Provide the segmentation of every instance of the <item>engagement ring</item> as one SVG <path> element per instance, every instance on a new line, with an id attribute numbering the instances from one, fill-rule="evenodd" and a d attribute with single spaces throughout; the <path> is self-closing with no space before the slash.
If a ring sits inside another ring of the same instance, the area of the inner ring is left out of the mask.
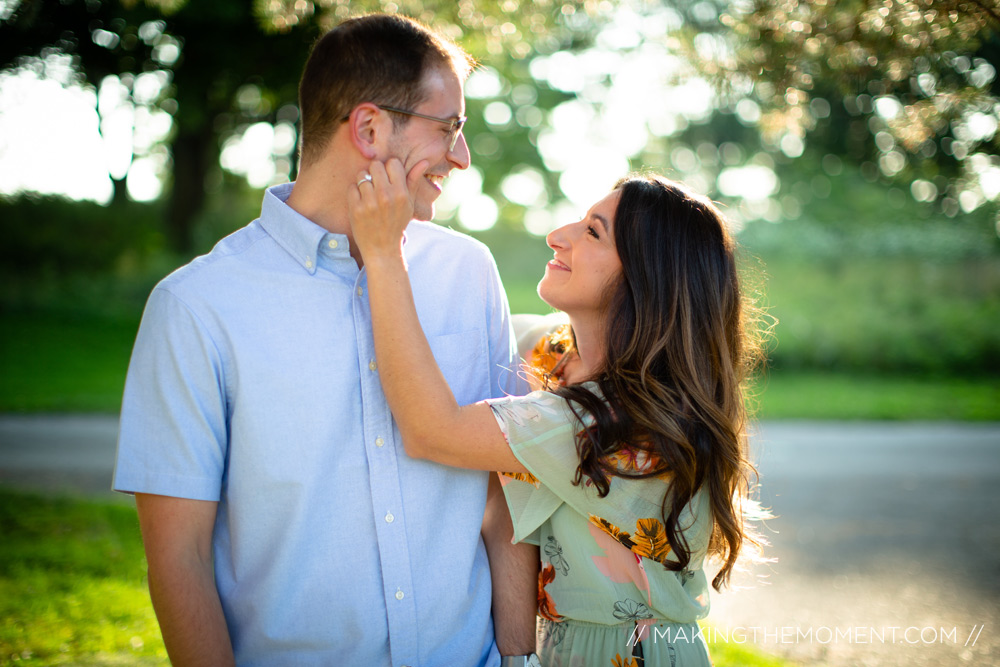
<path id="1" fill-rule="evenodd" d="M 358 181 L 357 186 L 360 187 L 360 185 L 366 182 L 372 182 L 372 177 L 370 174 L 366 173 L 362 179 Z"/>

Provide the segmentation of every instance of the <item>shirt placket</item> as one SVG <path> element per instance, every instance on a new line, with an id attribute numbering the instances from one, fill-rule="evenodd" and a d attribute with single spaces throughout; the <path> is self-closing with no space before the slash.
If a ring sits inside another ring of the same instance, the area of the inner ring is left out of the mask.
<path id="1" fill-rule="evenodd" d="M 370 311 L 367 294 L 366 272 L 362 269 L 355 282 L 353 312 L 360 370 L 363 424 L 374 523 L 376 530 L 389 634 L 391 660 L 393 665 L 412 665 L 417 663 L 417 624 L 415 594 L 412 581 L 396 449 L 394 441 L 391 413 L 385 401 L 380 382 L 372 332 Z"/>

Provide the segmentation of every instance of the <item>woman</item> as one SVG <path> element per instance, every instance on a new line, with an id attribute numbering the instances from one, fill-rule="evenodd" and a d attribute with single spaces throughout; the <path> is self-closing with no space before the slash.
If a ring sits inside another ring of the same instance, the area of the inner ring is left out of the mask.
<path id="1" fill-rule="evenodd" d="M 708 584 L 702 565 L 708 554 L 724 561 L 712 584 L 717 590 L 727 583 L 742 547 L 757 544 L 745 526 L 744 503 L 753 469 L 747 460 L 741 383 L 757 349 L 750 341 L 734 258 L 734 245 L 716 208 L 663 177 L 634 175 L 622 180 L 578 222 L 560 228 L 546 237 L 555 254 L 537 288 L 542 300 L 567 314 L 570 325 L 545 340 L 536 351 L 543 391 L 459 407 L 435 363 L 417 319 L 401 249 L 402 233 L 412 210 L 405 172 L 397 160 L 374 164 L 360 181 L 350 204 L 352 230 L 366 266 L 377 355 L 383 388 L 410 455 L 454 466 L 499 471 L 514 525 L 515 540 L 539 544 L 542 562 L 539 586 L 539 652 L 543 665 L 710 665 L 696 621 L 708 613 Z M 419 166 L 408 175 L 411 183 L 420 179 Z"/>

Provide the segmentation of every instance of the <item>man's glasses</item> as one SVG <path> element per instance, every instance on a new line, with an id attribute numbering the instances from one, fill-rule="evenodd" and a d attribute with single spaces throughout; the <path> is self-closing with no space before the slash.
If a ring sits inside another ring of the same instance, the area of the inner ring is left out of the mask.
<path id="1" fill-rule="evenodd" d="M 379 105 L 375 105 L 382 109 L 388 111 L 416 117 L 444 124 L 449 126 L 448 137 L 449 152 L 453 150 L 462 131 L 463 127 L 467 120 L 467 117 L 461 116 L 457 118 L 445 119 L 435 117 L 401 109 Z"/>

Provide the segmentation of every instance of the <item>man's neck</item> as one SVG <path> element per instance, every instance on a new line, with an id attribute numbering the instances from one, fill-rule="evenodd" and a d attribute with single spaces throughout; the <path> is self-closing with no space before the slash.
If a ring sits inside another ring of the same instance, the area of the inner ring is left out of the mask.
<path id="1" fill-rule="evenodd" d="M 351 236 L 346 203 L 346 185 L 329 178 L 319 179 L 316 172 L 300 174 L 286 202 L 289 207 L 316 224 L 333 233 Z"/>
<path id="2" fill-rule="evenodd" d="M 354 242 L 349 222 L 346 197 L 349 186 L 344 177 L 335 170 L 327 169 L 323 164 L 317 164 L 301 171 L 286 202 L 288 206 L 307 219 L 332 233 L 347 235 L 350 253 L 360 268 L 363 264 Z"/>

